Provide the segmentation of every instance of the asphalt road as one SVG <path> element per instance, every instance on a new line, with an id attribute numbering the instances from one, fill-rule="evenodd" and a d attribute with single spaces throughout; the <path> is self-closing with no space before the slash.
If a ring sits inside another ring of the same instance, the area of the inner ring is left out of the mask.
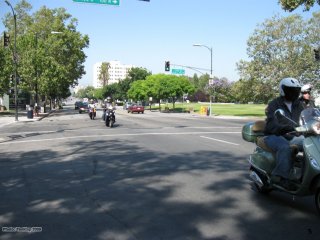
<path id="1" fill-rule="evenodd" d="M 254 148 L 253 144 L 243 141 L 241 137 L 241 127 L 249 119 L 232 119 L 200 117 L 189 114 L 168 114 L 145 111 L 145 114 L 129 114 L 121 110 L 116 111 L 117 122 L 113 128 L 107 128 L 101 120 L 99 111 L 97 119 L 91 121 L 87 114 L 78 114 L 75 110 L 67 108 L 37 122 L 19 122 L 2 127 L 0 134 L 0 225 L 2 229 L 0 239 L 65 239 L 166 240 L 202 239 L 206 240 L 305 239 L 320 239 L 319 220 L 312 197 L 293 197 L 279 192 L 263 195 L 256 192 L 248 177 L 248 167 L 247 158 Z"/>

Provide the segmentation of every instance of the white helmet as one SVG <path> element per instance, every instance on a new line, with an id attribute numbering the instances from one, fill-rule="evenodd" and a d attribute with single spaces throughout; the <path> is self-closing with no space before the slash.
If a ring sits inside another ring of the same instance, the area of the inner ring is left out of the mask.
<path id="1" fill-rule="evenodd" d="M 302 86 L 301 91 L 302 93 L 311 92 L 312 88 L 312 85 L 310 84 L 306 84 Z"/>
<path id="2" fill-rule="evenodd" d="M 281 80 L 279 86 L 280 94 L 281 96 L 285 96 L 286 95 L 285 92 L 285 88 L 299 88 L 300 91 L 301 87 L 301 86 L 298 80 L 294 78 L 285 78 Z"/>

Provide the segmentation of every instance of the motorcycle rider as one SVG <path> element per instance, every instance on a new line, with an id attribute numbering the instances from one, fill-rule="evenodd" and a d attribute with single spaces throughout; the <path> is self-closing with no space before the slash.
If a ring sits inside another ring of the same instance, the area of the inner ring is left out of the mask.
<path id="1" fill-rule="evenodd" d="M 310 84 L 306 84 L 302 86 L 301 90 L 301 94 L 300 98 L 299 98 L 302 103 L 305 109 L 306 108 L 315 108 L 315 103 L 313 99 L 312 98 L 311 94 L 312 86 Z"/>
<path id="2" fill-rule="evenodd" d="M 105 103 L 104 114 L 106 114 L 106 112 L 110 110 L 114 110 L 112 103 L 112 99 L 109 95 L 105 100 Z M 114 122 L 115 120 L 115 114 L 114 116 Z"/>
<path id="3" fill-rule="evenodd" d="M 94 118 L 96 116 L 96 112 L 95 111 L 96 107 L 93 99 L 92 98 L 89 102 L 88 107 L 90 113 L 90 110 L 92 110 L 94 114 Z"/>
<path id="4" fill-rule="evenodd" d="M 94 102 L 93 99 L 91 99 L 88 105 L 89 110 L 90 108 L 95 109 L 96 107 Z"/>
<path id="5" fill-rule="evenodd" d="M 112 104 L 112 98 L 108 96 L 105 100 L 105 109 L 112 107 L 113 107 Z"/>
<path id="6" fill-rule="evenodd" d="M 295 124 L 285 120 L 277 119 L 274 112 L 278 109 L 282 109 L 289 118 L 298 123 L 301 111 L 304 109 L 302 103 L 298 100 L 301 89 L 301 86 L 298 80 L 294 78 L 284 78 L 279 83 L 280 96 L 272 100 L 268 105 L 266 109 L 266 121 L 265 134 L 267 135 L 264 140 L 265 144 L 275 153 L 276 159 L 276 166 L 272 172 L 271 180 L 279 184 L 289 190 L 294 190 L 296 186 L 289 181 L 290 172 L 293 166 L 292 155 L 292 149 L 290 145 L 294 144 L 302 148 L 302 144 L 303 136 L 298 137 L 287 133 L 294 131 Z"/>

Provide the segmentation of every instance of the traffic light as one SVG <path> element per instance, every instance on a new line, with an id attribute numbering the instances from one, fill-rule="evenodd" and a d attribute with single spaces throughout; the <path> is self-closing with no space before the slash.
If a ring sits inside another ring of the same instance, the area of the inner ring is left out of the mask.
<path id="1" fill-rule="evenodd" d="M 315 60 L 318 61 L 320 61 L 320 52 L 319 54 L 320 48 L 316 49 L 314 49 L 315 56 Z"/>
<path id="2" fill-rule="evenodd" d="M 10 42 L 10 35 L 8 33 L 4 32 L 4 47 L 8 47 Z"/>
<path id="3" fill-rule="evenodd" d="M 170 61 L 165 61 L 165 71 L 170 71 Z"/>

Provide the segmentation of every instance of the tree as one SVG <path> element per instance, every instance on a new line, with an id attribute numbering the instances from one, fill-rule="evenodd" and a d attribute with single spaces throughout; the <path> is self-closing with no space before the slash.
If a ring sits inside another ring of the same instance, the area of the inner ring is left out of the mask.
<path id="1" fill-rule="evenodd" d="M 13 72 L 12 58 L 10 59 L 9 49 L 1 48 L 0 49 L 0 96 L 3 96 L 3 94 L 8 94 L 10 87 L 9 82 L 10 84 L 10 77 Z"/>
<path id="2" fill-rule="evenodd" d="M 18 72 L 23 81 L 19 88 L 34 94 L 36 90 L 45 99 L 54 100 L 64 98 L 70 95 L 69 88 L 78 84 L 78 80 L 85 73 L 83 65 L 86 57 L 83 51 L 89 44 L 89 39 L 87 35 L 82 36 L 77 30 L 76 32 L 77 20 L 67 13 L 64 8 L 50 9 L 42 7 L 31 15 L 28 14 L 32 6 L 24 0 L 21 0 L 15 7 L 17 15 L 17 28 L 19 29 L 17 38 Z M 13 24 L 8 14 L 4 20 L 5 27 L 12 32 Z M 62 33 L 58 35 L 50 34 L 52 30 Z"/>
<path id="3" fill-rule="evenodd" d="M 311 7 L 313 7 L 315 3 L 319 5 L 320 5 L 320 0 L 279 0 L 280 3 L 283 9 L 291 12 L 298 8 L 300 6 L 304 5 L 305 11 L 309 11 Z"/>
<path id="4" fill-rule="evenodd" d="M 213 83 L 207 85 L 207 90 L 210 96 L 213 96 L 215 102 L 232 102 L 231 88 L 232 84 L 226 78 L 222 78 L 220 79 L 216 77 L 213 78 Z"/>
<path id="5" fill-rule="evenodd" d="M 108 98 L 106 97 L 111 97 L 114 101 L 117 100 L 119 95 L 118 94 L 119 92 L 118 83 L 112 83 L 114 84 L 106 85 L 107 86 L 103 87 L 102 96 L 103 94 L 103 99 Z"/>
<path id="6" fill-rule="evenodd" d="M 191 80 L 191 81 L 196 89 L 199 89 L 199 80 L 200 82 L 198 75 L 195 73 L 192 79 Z"/>
<path id="7" fill-rule="evenodd" d="M 102 62 L 100 69 L 98 78 L 101 82 L 103 87 L 104 87 L 109 84 L 108 83 L 110 76 L 109 78 L 109 73 L 110 63 L 108 62 Z"/>
<path id="8" fill-rule="evenodd" d="M 79 91 L 74 95 L 78 98 L 86 98 L 91 99 L 95 98 L 95 90 L 93 86 L 88 86 L 85 88 L 77 90 Z"/>
<path id="9" fill-rule="evenodd" d="M 253 79 L 247 80 L 240 79 L 240 80 L 233 83 L 230 90 L 230 94 L 232 95 L 233 99 L 234 102 L 245 103 L 245 104 L 249 102 L 259 103 L 263 103 L 267 104 L 271 98 L 275 97 L 275 93 L 271 84 L 269 83 L 262 83 L 257 81 Z"/>
<path id="10" fill-rule="evenodd" d="M 138 80 L 132 83 L 130 88 L 128 92 L 128 96 L 135 101 L 141 101 L 146 100 L 148 96 L 148 92 L 147 85 L 146 85 L 144 80 Z"/>
<path id="11" fill-rule="evenodd" d="M 128 76 L 132 83 L 133 82 L 137 80 L 145 80 L 147 76 L 151 75 L 151 72 L 144 68 L 143 68 L 133 67 L 135 68 L 131 68 L 128 72 Z"/>
<path id="12" fill-rule="evenodd" d="M 118 95 L 118 99 L 123 100 L 127 100 L 127 93 L 132 83 L 138 80 L 144 80 L 149 76 L 151 75 L 151 72 L 144 68 L 131 68 L 128 72 L 128 77 L 123 80 L 119 81 L 118 86 L 118 91 L 119 91 Z"/>
<path id="13" fill-rule="evenodd" d="M 183 76 L 177 77 L 179 76 L 162 74 L 158 74 L 156 75 L 151 75 L 147 77 L 145 81 L 142 80 L 134 82 L 128 92 L 129 97 L 135 100 L 146 100 L 146 98 L 151 97 L 158 100 L 159 108 L 161 108 L 160 103 L 160 99 L 171 99 L 173 103 L 173 108 L 176 99 L 183 96 L 183 94 L 188 93 L 192 94 L 195 90 L 193 86 L 187 78 Z"/>
<path id="14" fill-rule="evenodd" d="M 314 59 L 312 47 L 319 39 L 319 32 L 316 33 L 315 20 L 319 21 L 319 13 L 315 13 L 310 21 L 305 22 L 300 15 L 292 15 L 285 18 L 281 18 L 277 16 L 267 20 L 257 28 L 247 42 L 248 46 L 247 51 L 250 61 L 241 60 L 237 65 L 242 81 L 248 81 L 256 85 L 254 89 L 265 89 L 258 86 L 266 85 L 272 91 L 269 97 L 273 97 L 278 94 L 278 84 L 281 79 L 289 76 L 297 78 L 303 83 L 309 82 L 310 83 L 315 82 L 319 73 L 319 69 Z M 260 95 L 264 97 L 260 101 L 265 101 L 264 96 Z"/>

